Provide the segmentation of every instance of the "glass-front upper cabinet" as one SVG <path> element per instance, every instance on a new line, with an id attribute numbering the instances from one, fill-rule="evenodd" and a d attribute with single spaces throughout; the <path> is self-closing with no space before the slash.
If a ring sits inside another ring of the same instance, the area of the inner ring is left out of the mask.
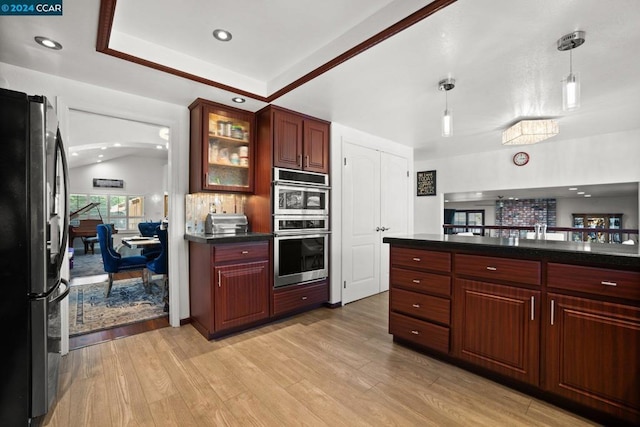
<path id="1" fill-rule="evenodd" d="M 254 117 L 253 113 L 215 103 L 198 98 L 190 107 L 191 112 L 190 155 L 190 192 L 208 191 L 253 192 L 254 149 Z"/>

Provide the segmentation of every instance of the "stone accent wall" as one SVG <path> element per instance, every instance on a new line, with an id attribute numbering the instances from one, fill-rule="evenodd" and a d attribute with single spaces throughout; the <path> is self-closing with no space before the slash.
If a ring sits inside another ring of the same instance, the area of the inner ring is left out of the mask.
<path id="1" fill-rule="evenodd" d="M 523 199 L 521 200 L 506 200 L 496 201 L 495 220 L 495 225 L 512 226 L 529 226 L 533 227 L 536 223 L 545 224 L 549 227 L 556 227 L 557 213 L 557 205 L 555 199 Z"/>

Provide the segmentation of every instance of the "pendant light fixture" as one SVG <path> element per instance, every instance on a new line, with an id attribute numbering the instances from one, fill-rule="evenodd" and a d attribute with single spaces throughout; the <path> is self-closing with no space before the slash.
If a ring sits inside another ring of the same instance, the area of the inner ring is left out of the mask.
<path id="1" fill-rule="evenodd" d="M 578 73 L 573 73 L 572 64 L 572 50 L 584 44 L 585 40 L 585 31 L 575 31 L 561 37 L 557 42 L 557 49 L 561 51 L 569 51 L 570 57 L 570 72 L 562 82 L 563 108 L 564 111 L 572 111 L 578 109 L 580 106 L 580 81 Z"/>
<path id="2" fill-rule="evenodd" d="M 439 90 L 445 92 L 445 107 L 444 114 L 442 118 L 442 137 L 448 137 L 453 134 L 452 111 L 448 107 L 448 99 L 447 92 L 455 87 L 455 79 L 451 78 L 446 79 L 442 80 L 438 83 Z"/>

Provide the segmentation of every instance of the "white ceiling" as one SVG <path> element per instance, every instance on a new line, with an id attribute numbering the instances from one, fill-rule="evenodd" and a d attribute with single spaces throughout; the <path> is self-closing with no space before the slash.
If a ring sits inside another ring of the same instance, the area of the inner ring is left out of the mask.
<path id="1" fill-rule="evenodd" d="M 432 158 L 500 149 L 513 150 L 500 144 L 502 130 L 521 117 L 557 117 L 561 133 L 543 144 L 554 144 L 563 140 L 640 128 L 640 102 L 640 0 L 460 0 L 278 98 L 272 103 L 387 138 L 420 150 L 420 154 Z M 256 94 L 257 100 L 249 98 L 242 108 L 255 112 L 267 104 L 260 100 L 431 2 L 412 0 L 364 0 L 229 2 L 218 1 L 122 0 L 117 4 L 110 46 L 188 73 L 198 69 L 198 76 Z M 0 17 L 0 61 L 7 63 L 181 105 L 188 106 L 197 96 L 232 106 L 233 93 L 96 52 L 100 0 L 65 1 L 63 17 Z M 582 80 L 582 108 L 569 114 L 561 111 L 561 80 L 569 71 L 569 53 L 556 50 L 557 38 L 578 29 L 586 31 L 586 43 L 573 52 L 574 71 L 580 72 Z M 444 109 L 444 94 L 437 89 L 437 81 L 448 76 L 458 81 L 448 98 L 454 115 L 454 137 L 440 137 L 440 118 Z M 50 51 L 35 44 L 33 36 L 49 36 L 65 46 L 61 51 Z M 229 43 L 216 42 L 210 34 L 216 27 L 230 30 L 234 37 Z"/>

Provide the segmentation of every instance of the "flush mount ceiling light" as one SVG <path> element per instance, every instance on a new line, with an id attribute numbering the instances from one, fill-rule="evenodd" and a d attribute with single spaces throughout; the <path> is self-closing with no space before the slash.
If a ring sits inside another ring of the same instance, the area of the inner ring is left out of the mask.
<path id="1" fill-rule="evenodd" d="M 452 123 L 452 111 L 448 107 L 448 98 L 447 93 L 455 87 L 455 79 L 451 78 L 447 78 L 438 82 L 438 89 L 445 92 L 445 108 L 444 113 L 442 119 L 442 137 L 448 137 L 453 134 Z"/>
<path id="2" fill-rule="evenodd" d="M 244 103 L 246 100 L 244 98 L 240 97 L 233 97 L 232 100 L 233 102 L 238 103 Z"/>
<path id="3" fill-rule="evenodd" d="M 569 73 L 562 82 L 563 108 L 564 111 L 570 111 L 578 109 L 580 106 L 580 81 L 578 73 L 573 73 L 572 66 L 572 50 L 584 44 L 585 40 L 585 31 L 575 31 L 565 35 L 557 40 L 557 49 L 560 51 L 569 51 L 570 55 L 570 71 Z"/>
<path id="4" fill-rule="evenodd" d="M 557 122 L 551 119 L 540 119 L 536 120 L 522 120 L 505 130 L 502 135 L 502 145 L 514 145 L 533 144 L 552 137 L 558 134 L 559 130 Z"/>
<path id="5" fill-rule="evenodd" d="M 232 34 L 229 32 L 225 30 L 221 29 L 217 29 L 213 31 L 213 35 L 217 40 L 225 42 L 230 41 L 232 38 Z"/>
<path id="6" fill-rule="evenodd" d="M 35 36 L 34 39 L 37 43 L 47 48 L 55 50 L 60 50 L 62 49 L 62 45 L 56 41 L 45 37 L 39 36 Z"/>

